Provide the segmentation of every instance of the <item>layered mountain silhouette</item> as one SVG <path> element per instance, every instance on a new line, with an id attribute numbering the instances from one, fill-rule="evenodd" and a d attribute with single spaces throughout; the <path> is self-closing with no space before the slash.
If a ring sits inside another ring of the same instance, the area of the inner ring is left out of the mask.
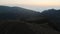
<path id="1" fill-rule="evenodd" d="M 34 11 L 26 9 L 19 7 L 14 7 L 4 6 L 0 6 L 0 21 L 3 20 L 1 21 L 6 20 L 18 20 L 27 22 L 40 24 L 43 23 L 48 23 L 48 25 L 52 27 L 56 30 L 60 31 L 60 10 L 51 9 L 47 10 L 45 10 L 42 12 L 41 13 L 39 12 Z"/>
<path id="2" fill-rule="evenodd" d="M 40 24 L 41 21 L 39 20 L 43 19 L 42 14 L 41 16 L 40 12 L 38 12 L 26 9 L 19 7 L 14 7 L 4 6 L 0 6 L 0 20 L 18 20 L 30 22 L 30 23 L 35 22 L 37 23 L 38 21 Z"/>

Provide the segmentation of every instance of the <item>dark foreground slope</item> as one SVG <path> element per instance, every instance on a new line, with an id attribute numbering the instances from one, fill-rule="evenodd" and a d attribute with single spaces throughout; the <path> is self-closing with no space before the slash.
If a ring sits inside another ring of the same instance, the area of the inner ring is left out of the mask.
<path id="1" fill-rule="evenodd" d="M 60 34 L 60 32 L 59 32 L 55 30 L 51 27 L 46 24 L 38 24 L 32 23 L 34 24 L 29 23 L 25 22 L 27 23 L 23 22 L 19 21 L 21 22 L 15 21 L 1 21 L 0 24 L 0 34 Z"/>
<path id="2" fill-rule="evenodd" d="M 0 22 L 0 34 L 35 34 L 35 33 L 30 27 L 30 26 L 23 22 L 11 21 L 13 22 L 9 21 L 5 21 L 3 22 L 4 21 Z"/>
<path id="3" fill-rule="evenodd" d="M 60 34 L 60 32 L 55 30 L 46 23 L 47 24 L 31 24 L 30 23 L 31 27 L 36 34 Z"/>

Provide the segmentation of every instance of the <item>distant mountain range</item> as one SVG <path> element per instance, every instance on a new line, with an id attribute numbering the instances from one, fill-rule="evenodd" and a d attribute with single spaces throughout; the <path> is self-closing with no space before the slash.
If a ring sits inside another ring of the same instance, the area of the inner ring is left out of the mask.
<path id="1" fill-rule="evenodd" d="M 13 20 L 18 19 L 24 21 L 29 21 L 38 20 L 40 15 L 40 12 L 38 12 L 26 9 L 19 7 L 14 7 L 4 6 L 0 6 L 0 20 Z M 37 20 L 37 18 L 38 18 L 38 19 Z"/>

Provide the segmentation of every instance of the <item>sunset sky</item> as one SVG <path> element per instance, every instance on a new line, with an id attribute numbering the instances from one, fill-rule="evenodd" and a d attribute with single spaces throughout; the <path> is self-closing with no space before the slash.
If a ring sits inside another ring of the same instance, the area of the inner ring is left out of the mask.
<path id="1" fill-rule="evenodd" d="M 39 7 L 37 6 L 42 7 L 40 6 L 44 7 L 48 7 L 53 6 L 51 7 L 55 6 L 58 7 L 59 6 L 60 8 L 60 0 L 0 0 L 0 5 L 17 5 L 21 6 L 20 5 L 25 6 L 35 6 Z M 30 7 L 30 8 L 31 8 L 32 7 Z"/>
<path id="2" fill-rule="evenodd" d="M 0 4 L 20 4 L 27 5 L 31 5 L 34 6 L 32 5 L 39 6 L 60 6 L 60 0 L 0 0 Z"/>

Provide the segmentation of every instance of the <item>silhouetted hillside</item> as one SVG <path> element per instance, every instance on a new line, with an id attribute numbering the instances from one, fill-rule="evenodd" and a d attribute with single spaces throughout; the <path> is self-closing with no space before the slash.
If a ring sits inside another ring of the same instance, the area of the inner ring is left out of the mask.
<path id="1" fill-rule="evenodd" d="M 14 20 L 18 19 L 16 20 L 26 21 L 31 23 L 34 22 L 39 22 L 40 23 L 43 19 L 42 14 L 41 16 L 40 12 L 38 12 L 26 9 L 19 7 L 14 7 L 4 6 L 0 6 L 0 20 Z M 41 21 L 40 22 L 40 20 L 41 20 Z"/>
<path id="2" fill-rule="evenodd" d="M 60 31 L 60 10 L 51 9 L 49 10 L 44 11 L 40 14 L 43 14 L 43 16 L 47 16 L 47 20 L 49 21 L 47 21 L 49 25 L 53 27 L 55 29 L 59 31 Z"/>
<path id="3" fill-rule="evenodd" d="M 0 19 L 7 19 L 5 18 L 12 19 L 17 19 L 15 18 L 19 17 L 19 19 L 23 19 L 23 20 L 27 19 L 31 17 L 34 17 L 39 16 L 40 12 L 38 12 L 26 9 L 18 7 L 12 7 L 4 6 L 0 6 L 0 17 L 1 15 Z"/>
<path id="4" fill-rule="evenodd" d="M 59 30 L 60 29 L 60 26 L 59 26 L 60 24 L 59 22 L 60 22 L 60 19 L 59 18 L 60 18 L 60 15 L 59 12 L 60 10 L 50 9 L 49 10 L 44 10 L 41 14 L 40 12 L 32 11 L 32 10 L 25 9 L 20 7 L 8 7 L 8 6 L 0 6 L 0 30 L 1 32 L 0 32 L 1 34 L 6 34 L 7 32 L 8 34 L 19 34 L 22 33 L 25 34 L 26 33 L 26 34 L 60 34 L 60 32 L 56 31 L 52 28 L 52 26 L 55 27 L 55 29 L 57 28 Z M 43 23 L 42 25 L 41 23 Z M 59 16 L 57 17 L 57 16 Z M 27 21 L 25 22 L 25 21 Z M 45 23 L 45 22 L 47 22 Z M 49 25 L 51 25 L 49 26 Z M 22 22 L 21 22 L 22 21 Z M 30 23 L 29 22 L 30 22 Z M 49 23 L 48 23 L 49 22 Z M 35 23 L 36 23 L 36 24 Z M 38 23 L 38 24 L 37 23 Z M 50 27 L 51 26 L 51 27 Z M 24 32 L 24 33 L 23 32 Z"/>

